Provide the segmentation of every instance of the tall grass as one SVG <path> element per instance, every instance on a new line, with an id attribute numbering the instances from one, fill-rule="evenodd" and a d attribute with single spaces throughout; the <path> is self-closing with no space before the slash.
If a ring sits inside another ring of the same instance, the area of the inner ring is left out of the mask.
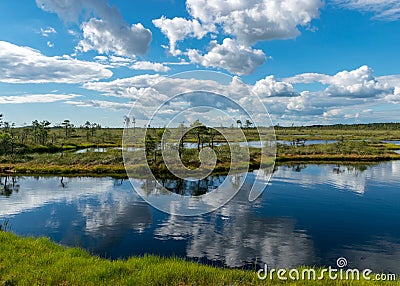
<path id="1" fill-rule="evenodd" d="M 10 230 L 11 229 L 11 225 L 9 224 L 9 220 L 7 219 L 0 222 L 0 232 L 5 232 Z"/>
<path id="2" fill-rule="evenodd" d="M 133 257 L 127 260 L 121 260 L 111 261 L 92 256 L 82 249 L 74 248 L 65 248 L 54 243 L 45 238 L 22 238 L 8 232 L 0 232 L 0 285 L 142 285 L 174 285 L 178 286 L 193 285 L 312 285 L 400 285 L 398 282 L 379 283 L 375 281 L 331 281 L 327 277 L 320 281 L 279 281 L 275 275 L 273 280 L 258 280 L 256 272 L 250 271 L 216 268 L 182 260 L 178 258 L 164 258 L 153 256 Z M 317 273 L 321 274 L 321 269 L 316 269 Z"/>

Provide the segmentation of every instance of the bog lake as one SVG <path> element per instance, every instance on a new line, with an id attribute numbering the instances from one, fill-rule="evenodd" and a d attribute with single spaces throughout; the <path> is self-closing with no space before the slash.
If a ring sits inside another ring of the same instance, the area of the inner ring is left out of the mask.
<path id="1" fill-rule="evenodd" d="M 11 225 L 11 231 L 22 236 L 46 236 L 58 243 L 69 246 L 79 246 L 94 254 L 111 259 L 126 258 L 136 255 L 152 254 L 164 256 L 176 256 L 212 265 L 252 269 L 265 263 L 270 267 L 293 267 L 301 265 L 336 266 L 336 259 L 344 256 L 348 261 L 349 267 L 396 273 L 400 272 L 400 185 L 400 160 L 367 165 L 305 164 L 289 164 L 276 166 L 270 182 L 262 195 L 251 204 L 248 200 L 248 186 L 254 176 L 250 173 L 241 189 L 231 201 L 216 211 L 202 216 L 188 217 L 170 215 L 152 208 L 133 190 L 129 180 L 109 177 L 91 177 L 25 176 L 1 178 L 0 201 L 0 220 L 8 220 Z M 205 184 L 196 185 L 204 192 L 212 191 L 220 181 L 236 179 L 223 176 L 213 176 Z M 175 184 L 178 192 L 193 191 L 193 184 Z"/>

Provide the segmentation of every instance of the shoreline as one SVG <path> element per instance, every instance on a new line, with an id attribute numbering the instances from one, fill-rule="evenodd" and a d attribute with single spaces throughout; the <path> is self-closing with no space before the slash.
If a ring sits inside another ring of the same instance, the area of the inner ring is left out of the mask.
<path id="1" fill-rule="evenodd" d="M 92 165 L 88 164 L 73 164 L 69 165 L 63 164 L 48 164 L 40 166 L 27 162 L 29 163 L 18 163 L 14 164 L 10 163 L 0 163 L 0 175 L 4 176 L 15 175 L 50 175 L 87 176 L 108 176 L 127 177 L 127 173 L 124 165 L 120 164 L 112 164 L 108 165 L 102 164 L 96 164 Z M 347 163 L 351 164 L 360 163 L 374 163 L 385 162 L 395 160 L 400 160 L 400 154 L 366 155 L 320 155 L 282 155 L 276 157 L 275 164 L 284 163 L 293 163 L 324 164 Z M 220 174 L 229 171 L 229 167 L 222 163 L 219 167 L 217 164 L 217 173 Z M 258 168 L 257 162 L 251 161 L 249 169 L 253 170 Z M 162 171 L 163 167 L 158 169 Z"/>
<path id="2" fill-rule="evenodd" d="M 372 163 L 389 161 L 396 160 L 400 160 L 400 154 L 393 154 L 371 155 L 355 155 L 351 154 L 347 155 L 336 154 L 332 155 L 323 155 L 318 154 L 314 155 L 282 155 L 276 157 L 276 162 L 300 162 L 298 161 L 305 162 L 326 162 L 330 163 L 337 162 L 350 162 L 355 163 L 353 162 Z"/>

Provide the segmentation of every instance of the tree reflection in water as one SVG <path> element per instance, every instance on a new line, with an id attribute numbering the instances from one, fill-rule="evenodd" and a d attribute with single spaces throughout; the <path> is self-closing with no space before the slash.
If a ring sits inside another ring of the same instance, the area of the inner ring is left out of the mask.
<path id="1" fill-rule="evenodd" d="M 245 175 L 244 173 L 238 173 L 233 175 L 211 175 L 201 180 L 194 181 L 189 178 L 184 179 L 175 177 L 167 178 L 166 177 L 157 179 L 146 179 L 142 180 L 141 187 L 146 193 L 147 195 L 156 194 L 166 194 L 166 190 L 170 192 L 184 196 L 201 196 L 207 193 L 209 193 L 215 190 L 222 185 L 224 181 L 228 180 L 230 185 L 235 188 L 239 188 L 240 183 Z"/>
<path id="2" fill-rule="evenodd" d="M 188 179 L 174 178 L 175 179 L 166 178 L 158 180 L 162 187 L 163 187 L 171 192 L 181 195 L 196 196 L 200 196 L 210 192 L 216 189 L 225 180 L 226 176 L 218 175 L 213 176 L 209 176 L 204 179 L 195 181 L 187 180 Z"/>
<path id="3" fill-rule="evenodd" d="M 0 177 L 0 196 L 4 196 L 8 197 L 12 195 L 13 192 L 18 192 L 20 187 L 20 186 L 18 183 L 18 178 L 13 176 L 7 176 L 5 177 Z"/>

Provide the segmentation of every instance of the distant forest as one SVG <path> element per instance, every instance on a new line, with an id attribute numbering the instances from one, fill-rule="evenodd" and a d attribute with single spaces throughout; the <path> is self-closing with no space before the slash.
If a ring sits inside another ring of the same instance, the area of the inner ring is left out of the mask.
<path id="1" fill-rule="evenodd" d="M 298 126 L 293 126 L 287 127 L 277 125 L 273 127 L 276 129 L 297 129 L 302 128 L 307 129 L 330 130 L 334 129 L 335 130 L 396 130 L 400 129 L 400 123 L 396 123 L 392 122 L 390 123 L 379 123 L 357 124 L 340 124 L 324 125 L 320 125 Z"/>

